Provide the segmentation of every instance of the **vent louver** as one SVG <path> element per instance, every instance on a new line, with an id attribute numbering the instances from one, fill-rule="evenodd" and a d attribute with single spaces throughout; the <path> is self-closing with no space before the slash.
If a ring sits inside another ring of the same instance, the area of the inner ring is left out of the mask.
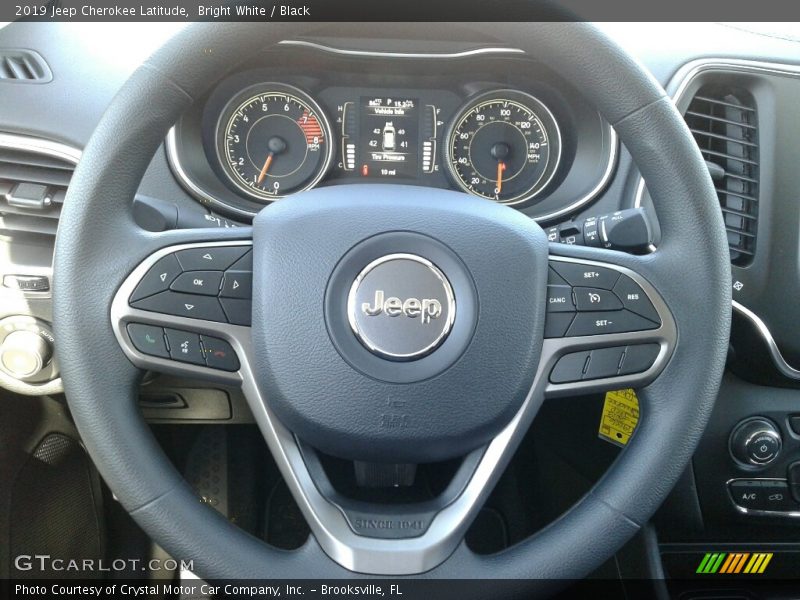
<path id="1" fill-rule="evenodd" d="M 759 190 L 759 156 L 757 111 L 753 96 L 745 89 L 729 85 L 716 83 L 703 86 L 694 97 L 685 114 L 686 121 L 706 161 L 716 189 L 724 219 L 729 244 L 731 261 L 734 265 L 743 266 L 751 263 L 756 248 Z"/>
<path id="2" fill-rule="evenodd" d="M 50 235 L 55 235 L 62 205 L 74 167 L 72 162 L 46 154 L 26 149 L 4 147 L 0 146 L 0 232 L 7 233 L 23 232 Z"/>
<path id="3" fill-rule="evenodd" d="M 52 72 L 42 56 L 33 51 L 21 49 L 0 49 L 0 81 L 28 83 L 46 83 L 52 80 Z"/>

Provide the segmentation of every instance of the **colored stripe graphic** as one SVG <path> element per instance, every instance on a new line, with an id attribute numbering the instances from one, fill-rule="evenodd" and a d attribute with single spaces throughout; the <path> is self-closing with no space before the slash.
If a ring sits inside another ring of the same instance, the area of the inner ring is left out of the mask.
<path id="1" fill-rule="evenodd" d="M 696 573 L 701 574 L 761 574 L 765 572 L 767 566 L 773 557 L 773 553 L 706 553 L 697 568 Z"/>
<path id="2" fill-rule="evenodd" d="M 706 574 L 711 574 L 716 573 L 722 563 L 723 559 L 726 557 L 726 553 L 707 553 L 701 563 L 696 572 Z"/>
<path id="3" fill-rule="evenodd" d="M 744 570 L 744 573 L 748 574 L 751 573 L 757 573 L 757 569 L 760 565 L 763 559 L 763 554 L 754 553 L 751 558 Z"/>
<path id="4" fill-rule="evenodd" d="M 719 571 L 719 573 L 732 573 L 738 564 L 741 558 L 741 553 L 729 553 L 729 559 L 722 567 Z"/>
<path id="5" fill-rule="evenodd" d="M 773 553 L 766 553 L 764 556 L 763 563 L 762 561 L 758 570 L 758 573 L 761 574 L 765 571 L 767 566 L 771 560 L 773 556 Z"/>
<path id="6" fill-rule="evenodd" d="M 739 573 L 744 566 L 745 562 L 749 556 L 749 553 L 742 553 L 734 568 L 732 565 L 731 572 L 734 573 Z"/>
<path id="7" fill-rule="evenodd" d="M 729 554 L 727 558 L 720 569 L 719 573 L 726 573 L 734 562 L 737 557 L 737 554 Z"/>

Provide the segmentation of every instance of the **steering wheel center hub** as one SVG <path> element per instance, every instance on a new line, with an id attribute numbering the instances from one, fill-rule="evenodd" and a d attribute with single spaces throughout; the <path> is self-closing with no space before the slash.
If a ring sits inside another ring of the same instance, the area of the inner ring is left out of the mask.
<path id="1" fill-rule="evenodd" d="M 348 320 L 353 333 L 366 348 L 376 355 L 392 360 L 414 360 L 435 351 L 448 336 L 456 316 L 456 304 L 452 286 L 443 272 L 432 262 L 415 254 L 395 253 L 378 258 L 366 266 L 355 279 L 348 295 Z"/>
<path id="2" fill-rule="evenodd" d="M 389 462 L 430 463 L 463 455 L 492 439 L 512 419 L 529 392 L 542 348 L 548 249 L 545 234 L 534 221 L 503 205 L 445 190 L 427 190 L 383 184 L 318 189 L 293 196 L 263 210 L 253 222 L 253 335 L 254 377 L 271 409 L 298 437 L 321 451 L 344 458 Z"/>

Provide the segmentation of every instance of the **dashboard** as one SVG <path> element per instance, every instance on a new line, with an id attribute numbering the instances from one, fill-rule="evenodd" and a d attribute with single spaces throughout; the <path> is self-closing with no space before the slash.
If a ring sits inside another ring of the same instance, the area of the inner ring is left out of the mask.
<path id="1" fill-rule="evenodd" d="M 588 98 L 548 65 L 494 41 L 470 40 L 425 46 L 413 40 L 387 40 L 376 33 L 369 39 L 287 40 L 232 71 L 182 115 L 154 157 L 138 193 L 168 202 L 174 211 L 224 216 L 231 225 L 247 224 L 258 211 L 288 195 L 316 187 L 385 182 L 414 186 L 422 194 L 430 188 L 452 189 L 504 203 L 550 227 L 637 206 L 652 209 L 647 190 L 630 156 Z M 717 181 L 731 244 L 734 287 L 733 339 L 729 369 L 712 423 L 691 469 L 663 510 L 658 532 L 678 557 L 685 543 L 796 542 L 798 511 L 788 512 L 734 504 L 728 483 L 786 480 L 786 465 L 800 458 L 800 330 L 789 300 L 800 293 L 800 202 L 800 172 L 796 167 L 800 134 L 798 40 L 717 24 L 626 24 L 600 26 L 646 64 L 690 121 L 708 161 L 729 175 L 724 185 Z M 54 79 L 42 84 L 0 82 L 0 308 L 0 319 L 14 319 L 13 327 L 40 335 L 51 332 L 50 264 L 59 206 L 75 164 L 109 101 L 135 68 L 172 30 L 146 41 L 136 32 L 109 27 L 105 37 L 60 24 L 40 28 L 19 22 L 0 30 L 0 47 L 35 49 L 50 65 Z M 162 378 L 143 387 L 142 410 L 153 423 L 250 422 L 241 393 L 224 385 L 206 389 L 178 378 Z M 781 434 L 784 446 L 776 462 L 755 465 L 731 458 L 730 441 L 739 424 L 756 417 L 768 420 Z M 45 173 L 49 202 L 34 210 L 31 198 L 13 197 L 8 181 Z M 20 382 L 0 373 L 0 386 L 22 394 L 43 395 L 61 392 L 60 380 Z M 52 110 L 60 98 L 69 100 L 70 111 Z M 696 290 L 698 307 L 703 307 L 703 291 Z"/>
<path id="2" fill-rule="evenodd" d="M 231 74 L 178 121 L 166 142 L 170 163 L 180 182 L 196 199 L 229 216 L 247 219 L 270 202 L 316 186 L 387 182 L 422 187 L 449 188 L 521 208 L 536 218 L 551 218 L 573 211 L 596 197 L 608 181 L 618 154 L 616 134 L 585 98 L 547 67 L 508 48 L 492 48 L 443 54 L 391 56 L 379 53 L 345 53 L 321 44 L 288 39 L 272 51 Z"/>

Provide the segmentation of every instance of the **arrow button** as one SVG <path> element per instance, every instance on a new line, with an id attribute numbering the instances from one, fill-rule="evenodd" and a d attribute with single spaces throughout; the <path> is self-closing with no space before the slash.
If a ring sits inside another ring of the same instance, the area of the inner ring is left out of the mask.
<path id="1" fill-rule="evenodd" d="M 249 246 L 220 246 L 218 247 L 206 247 L 194 248 L 178 251 L 176 255 L 179 261 L 183 271 L 216 270 L 221 271 L 225 270 L 247 253 L 250 248 Z"/>
<path id="2" fill-rule="evenodd" d="M 220 296 L 228 298 L 251 299 L 252 295 L 252 272 L 246 271 L 235 271 L 231 270 L 225 272 L 221 289 Z"/>
<path id="3" fill-rule="evenodd" d="M 216 297 L 196 295 L 170 291 L 165 291 L 132 303 L 133 308 L 170 315 L 220 322 L 226 322 L 226 317 Z"/>
<path id="4" fill-rule="evenodd" d="M 179 276 L 181 272 L 180 265 L 174 254 L 169 254 L 156 262 L 140 281 L 130 298 L 130 304 L 152 295 L 168 289 L 173 280 Z"/>

